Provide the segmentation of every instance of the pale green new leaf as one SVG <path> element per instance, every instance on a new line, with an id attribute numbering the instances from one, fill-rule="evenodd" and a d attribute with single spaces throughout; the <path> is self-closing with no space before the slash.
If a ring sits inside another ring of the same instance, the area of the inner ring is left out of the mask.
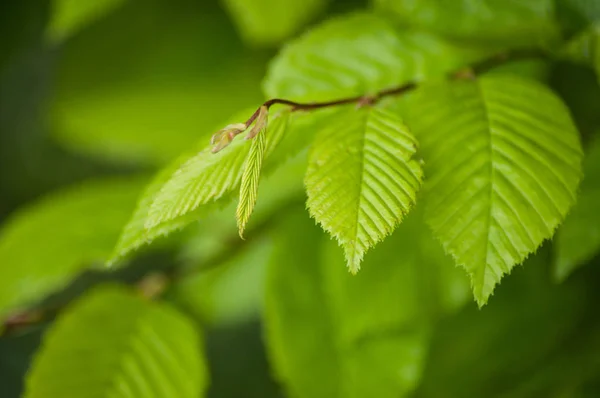
<path id="1" fill-rule="evenodd" d="M 284 114 L 277 117 L 273 116 L 267 137 L 267 152 L 264 160 L 265 182 L 261 195 L 265 200 L 264 207 L 259 200 L 256 207 L 262 209 L 261 213 L 269 213 L 271 207 L 280 202 L 280 197 L 286 197 L 286 187 L 296 185 L 296 181 L 288 179 L 285 168 L 280 174 L 276 171 L 271 179 L 269 173 L 286 161 L 306 148 L 314 136 L 316 126 L 327 121 L 330 116 L 331 112 L 318 112 L 303 114 L 298 111 L 288 116 Z M 110 262 L 115 263 L 143 246 L 147 245 L 166 235 L 185 227 L 194 221 L 204 218 L 208 214 L 219 209 L 227 204 L 233 198 L 232 191 L 224 195 L 220 200 L 199 207 L 195 210 L 182 215 L 170 220 L 161 222 L 150 228 L 146 228 L 151 207 L 164 185 L 170 181 L 180 167 L 191 159 L 199 155 L 193 150 L 159 172 L 140 197 L 136 210 L 124 229 L 112 255 Z M 243 151 L 247 154 L 250 143 L 238 137 L 233 144 L 221 151 L 235 156 L 239 163 L 235 172 L 241 174 L 241 169 L 244 159 L 237 159 L 238 153 L 229 151 Z M 230 120 L 236 122 L 247 118 L 254 110 L 249 110 Z M 293 175 L 303 174 L 304 162 L 293 166 Z M 232 221 L 235 229 L 235 209 L 231 209 L 231 214 L 226 218 Z M 273 137 L 274 133 L 284 135 L 280 138 Z M 206 143 L 203 139 L 200 144 L 203 149 Z M 219 215 L 219 220 L 222 225 L 224 217 Z M 281 119 L 290 118 L 289 124 Z M 218 168 L 219 164 L 215 163 L 213 168 Z M 277 149 L 271 144 L 277 143 Z M 237 145 L 244 145 L 235 149 Z M 221 126 L 228 124 L 224 122 Z M 203 156 L 209 155 L 205 152 Z"/>
<path id="2" fill-rule="evenodd" d="M 128 254 L 157 239 L 182 228 L 200 215 L 194 213 L 188 217 L 179 218 L 170 222 L 161 224 L 149 230 L 144 227 L 148 216 L 149 209 L 156 195 L 165 183 L 178 168 L 178 164 L 183 163 L 184 156 L 159 172 L 145 188 L 141 192 L 138 198 L 134 211 L 131 213 L 128 221 L 122 225 L 122 229 L 118 239 L 107 262 L 107 265 L 113 266 L 125 258 Z"/>
<path id="3" fill-rule="evenodd" d="M 252 140 L 252 143 L 244 167 L 241 180 L 239 199 L 236 213 L 239 235 L 242 237 L 248 221 L 254 209 L 256 202 L 263 161 L 266 149 L 266 142 L 267 126 L 265 125 Z"/>
<path id="4" fill-rule="evenodd" d="M 31 304 L 64 287 L 84 270 L 92 266 L 101 266 L 108 258 L 123 226 L 133 210 L 138 196 L 143 189 L 143 184 L 147 182 L 147 178 L 121 178 L 95 181 L 72 187 L 51 194 L 21 209 L 5 222 L 0 232 L 0 316 L 11 310 Z"/>
<path id="5" fill-rule="evenodd" d="M 307 206 L 312 217 L 337 240 L 344 250 L 350 272 L 357 273 L 364 254 L 393 231 L 414 204 L 423 176 L 421 163 L 414 157 L 417 149 L 417 142 L 400 119 L 387 111 L 370 107 L 356 108 L 352 105 L 340 111 L 336 118 L 321 127 L 311 149 L 305 183 L 308 197 Z"/>
<path id="6" fill-rule="evenodd" d="M 121 287 L 101 287 L 84 296 L 59 318 L 47 333 L 28 373 L 24 398 L 71 398 L 102 397 L 121 398 L 154 397 L 187 398 L 203 396 L 208 383 L 208 377 L 199 332 L 189 320 L 172 308 L 164 304 L 149 302 Z"/>
<path id="7" fill-rule="evenodd" d="M 497 75 L 466 81 L 424 87 L 412 100 L 410 125 L 420 143 L 426 166 L 427 179 L 425 186 L 426 217 L 435 234 L 459 265 L 463 266 L 471 277 L 474 296 L 479 305 L 484 305 L 503 276 L 538 248 L 543 241 L 550 238 L 573 204 L 581 174 L 582 152 L 577 131 L 564 104 L 546 88 L 538 83 L 513 77 Z"/>
<path id="8" fill-rule="evenodd" d="M 531 45 L 538 44 L 542 41 L 556 36 L 557 29 L 554 19 L 554 0 L 436 0 L 375 0 L 376 4 L 382 12 L 396 16 L 404 24 L 448 36 L 473 41 L 480 41 L 487 44 L 494 43 L 513 45 Z"/>
<path id="9" fill-rule="evenodd" d="M 207 147 L 209 134 L 205 134 L 207 138 L 202 138 L 191 150 L 181 155 L 157 173 L 141 194 L 134 212 L 129 220 L 125 225 L 114 249 L 108 264 L 113 265 L 123 259 L 130 253 L 155 240 L 182 228 L 202 216 L 205 212 L 193 212 L 169 221 L 158 224 L 151 228 L 146 228 L 150 209 L 156 197 L 160 193 L 162 188 L 181 167 L 191 159 L 197 157 L 199 152 L 208 155 L 211 149 Z M 247 109 L 233 116 L 229 121 L 237 122 L 248 117 L 255 110 Z"/>
<path id="10" fill-rule="evenodd" d="M 126 0 L 99 0 L 91 1 L 69 0 L 54 0 L 52 3 L 52 13 L 48 27 L 47 34 L 51 40 L 57 42 L 65 39 L 72 35 L 88 24 L 104 16 L 122 4 Z"/>
<path id="11" fill-rule="evenodd" d="M 342 265 L 344 260 L 335 244 L 324 237 L 303 212 L 293 212 L 277 236 L 274 256 L 269 264 L 267 277 L 265 318 L 268 350 L 276 373 L 291 397 L 331 398 L 396 398 L 405 396 L 418 385 L 428 346 L 428 331 L 437 317 L 457 309 L 469 299 L 469 283 L 466 276 L 456 269 L 420 219 L 412 213 L 393 235 L 367 257 L 364 270 L 355 277 L 347 273 Z"/>
<path id="12" fill-rule="evenodd" d="M 554 275 L 556 279 L 563 280 L 577 268 L 593 258 L 600 250 L 600 140 L 596 140 L 591 146 L 584 159 L 583 168 L 584 177 L 576 204 L 570 212 L 565 221 L 557 233 L 554 243 L 555 250 L 554 269 Z"/>
<path id="13" fill-rule="evenodd" d="M 266 96 L 284 98 L 300 101 L 323 101 L 374 93 L 385 88 L 393 87 L 414 80 L 420 81 L 427 78 L 438 77 L 451 70 L 469 63 L 486 53 L 455 45 L 447 41 L 426 33 L 406 30 L 399 30 L 386 20 L 370 14 L 363 13 L 334 18 L 320 25 L 288 44 L 272 62 L 263 85 Z"/>
<path id="14" fill-rule="evenodd" d="M 222 0 L 241 34 L 246 41 L 256 45 L 276 45 L 296 32 L 322 10 L 326 4 L 328 0 Z"/>
<path id="15" fill-rule="evenodd" d="M 229 196 L 232 191 L 239 187 L 242 178 L 244 163 L 248 156 L 252 143 L 239 137 L 231 145 L 215 154 L 211 152 L 211 147 L 206 148 L 190 158 L 178 168 L 164 184 L 155 197 L 149 210 L 145 225 L 145 229 L 154 229 L 164 223 L 170 223 L 196 210 Z M 275 149 L 285 132 L 286 120 L 289 115 L 288 111 L 272 117 L 268 128 L 269 134 L 266 138 L 266 156 Z"/>

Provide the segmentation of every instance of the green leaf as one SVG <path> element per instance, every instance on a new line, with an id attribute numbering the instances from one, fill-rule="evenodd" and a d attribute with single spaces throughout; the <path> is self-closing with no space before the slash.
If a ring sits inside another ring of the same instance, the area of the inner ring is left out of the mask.
<path id="1" fill-rule="evenodd" d="M 196 214 L 180 218 L 167 223 L 163 223 L 149 230 L 144 227 L 148 216 L 149 209 L 156 195 L 165 183 L 189 155 L 182 155 L 178 160 L 161 170 L 154 176 L 152 180 L 141 192 L 137 199 L 136 205 L 128 220 L 124 223 L 118 239 L 106 264 L 111 267 L 121 263 L 126 257 L 130 253 L 137 250 L 155 240 L 168 235 L 173 232 L 181 229 L 198 217 Z"/>
<path id="2" fill-rule="evenodd" d="M 252 143 L 245 163 L 240 185 L 240 189 L 239 200 L 236 212 L 236 216 L 240 238 L 242 237 L 248 221 L 254 209 L 257 199 L 259 183 L 263 161 L 266 150 L 266 146 L 267 112 L 265 107 L 263 107 L 264 111 L 263 115 L 264 119 L 263 121 L 260 114 L 253 129 L 259 130 L 256 136 L 252 139 Z M 282 131 L 286 129 L 283 126 Z"/>
<path id="3" fill-rule="evenodd" d="M 9 311 L 30 304 L 63 287 L 88 267 L 102 265 L 109 256 L 121 230 L 134 208 L 137 197 L 142 190 L 146 179 L 111 179 L 89 182 L 54 193 L 18 211 L 5 223 L 0 231 L 0 309 L 0 316 Z"/>
<path id="4" fill-rule="evenodd" d="M 222 0 L 237 26 L 244 39 L 254 45 L 274 45 L 278 44 L 295 33 L 323 9 L 327 2 L 326 0 Z"/>
<path id="5" fill-rule="evenodd" d="M 50 111 L 51 130 L 57 141 L 70 150 L 120 163 L 165 164 L 174 160 L 204 135 L 207 142 L 210 136 L 209 128 L 221 122 L 238 111 L 263 100 L 260 88 L 269 54 L 253 52 L 247 49 L 236 35 L 225 12 L 213 1 L 184 1 L 174 7 L 171 2 L 153 1 L 128 1 L 112 13 L 63 44 L 56 68 L 56 83 Z M 97 1 L 77 1 L 86 4 Z"/>
<path id="6" fill-rule="evenodd" d="M 275 254 L 268 266 L 265 317 L 268 349 L 278 378 L 285 384 L 290 396 L 319 398 L 398 397 L 404 396 L 418 385 L 427 349 L 427 339 L 432 321 L 439 315 L 455 310 L 469 297 L 468 281 L 444 254 L 420 219 L 411 214 L 398 230 L 368 257 L 363 271 L 354 277 L 343 270 L 343 259 L 334 243 L 325 239 L 302 211 L 292 212 L 277 235 Z"/>
<path id="7" fill-rule="evenodd" d="M 555 241 L 554 277 L 558 280 L 563 280 L 577 268 L 583 265 L 590 260 L 600 251 L 600 140 L 596 140 L 590 148 L 584 160 L 583 172 L 584 177 L 577 202 L 562 225 L 557 234 Z"/>
<path id="8" fill-rule="evenodd" d="M 164 304 L 148 302 L 119 287 L 104 287 L 95 290 L 82 298 L 60 317 L 48 332 L 28 374 L 24 398 L 147 397 L 157 396 L 175 398 L 201 397 L 208 384 L 207 368 L 202 358 L 203 352 L 198 331 L 190 321 L 173 309 Z"/>
<path id="9" fill-rule="evenodd" d="M 220 200 L 199 207 L 195 210 L 169 220 L 163 221 L 150 228 L 145 228 L 149 221 L 151 208 L 164 186 L 180 175 L 178 170 L 184 165 L 190 162 L 197 162 L 199 171 L 203 172 L 202 167 L 221 170 L 220 176 L 221 180 L 236 172 L 237 180 L 241 179 L 242 167 L 249 150 L 250 143 L 239 137 L 229 146 L 216 154 L 211 154 L 203 147 L 207 143 L 204 139 L 200 143 L 202 149 L 199 155 L 196 149 L 190 152 L 160 171 L 142 195 L 132 217 L 125 227 L 112 255 L 110 262 L 115 263 L 121 260 L 134 251 L 197 220 L 204 218 L 209 214 L 218 210 L 230 201 L 235 185 L 230 185 Z M 305 163 L 296 155 L 306 147 L 314 136 L 315 126 L 326 121 L 332 112 L 316 112 L 308 114 L 299 113 L 276 115 L 272 118 L 267 134 L 267 152 L 264 160 L 265 180 L 260 189 L 261 201 L 257 201 L 257 211 L 268 214 L 282 201 L 289 197 L 291 191 L 295 193 L 305 169 Z M 218 224 L 226 224 L 229 219 L 234 220 L 235 209 L 226 208 L 225 212 L 217 212 Z M 291 177 L 288 173 L 290 168 L 286 166 L 281 171 L 277 170 L 271 178 L 270 172 L 291 158 Z M 231 119 L 238 122 L 248 117 L 254 110 L 248 110 Z M 214 176 L 204 174 L 202 178 L 214 181 Z M 227 159 L 226 163 L 220 163 L 214 158 L 219 157 Z M 194 176 L 189 175 L 188 184 L 194 184 Z M 202 159 L 208 159 L 207 165 L 202 166 Z M 228 168 L 233 163 L 236 167 Z M 205 190 L 208 186 L 200 187 Z M 285 121 L 289 117 L 289 123 Z M 230 209 L 231 215 L 227 213 Z"/>
<path id="10" fill-rule="evenodd" d="M 307 206 L 310 213 L 338 242 L 344 249 L 348 267 L 353 274 L 357 272 L 365 252 L 389 235 L 398 225 L 414 203 L 423 178 L 421 163 L 414 158 L 417 148 L 417 142 L 401 120 L 389 112 L 377 108 L 365 107 L 358 110 L 353 106 L 340 111 L 336 119 L 321 127 L 311 149 L 305 181 L 308 197 Z"/>
<path id="11" fill-rule="evenodd" d="M 573 203 L 580 178 L 582 152 L 577 131 L 564 104 L 546 88 L 538 83 L 507 76 L 490 76 L 467 82 L 463 81 L 424 87 L 412 99 L 409 123 L 421 145 L 428 178 L 425 184 L 426 217 L 435 234 L 459 265 L 463 266 L 471 277 L 474 296 L 480 306 L 484 305 L 503 275 L 510 272 L 515 265 L 519 264 L 545 240 L 551 238 Z"/>
<path id="12" fill-rule="evenodd" d="M 146 229 L 153 229 L 164 223 L 170 223 L 179 218 L 183 217 L 196 210 L 201 211 L 204 205 L 210 205 L 221 199 L 229 197 L 232 191 L 239 187 L 242 178 L 244 163 L 248 157 L 251 146 L 251 142 L 238 138 L 231 145 L 217 153 L 212 153 L 209 146 L 186 161 L 165 183 L 157 194 L 150 208 L 145 225 Z M 274 150 L 284 134 L 288 112 L 284 112 L 271 118 L 267 140 L 266 157 Z"/>
<path id="13" fill-rule="evenodd" d="M 82 28 L 93 21 L 101 18 L 120 6 L 126 0 L 103 0 L 89 1 L 67 0 L 54 0 L 52 14 L 47 33 L 48 37 L 55 42 L 62 41 L 77 32 Z"/>
<path id="14" fill-rule="evenodd" d="M 266 97 L 283 98 L 299 101 L 323 101 L 375 93 L 380 90 L 402 84 L 414 80 L 420 81 L 426 78 L 439 76 L 482 56 L 485 52 L 458 46 L 426 33 L 398 30 L 386 20 L 369 14 L 353 14 L 332 19 L 313 29 L 306 34 L 288 44 L 272 62 L 263 86 Z"/>
<path id="15" fill-rule="evenodd" d="M 554 7 L 553 0 L 480 0 L 476 1 L 468 0 L 456 0 L 451 2 L 443 0 L 375 0 L 376 4 L 382 12 L 396 16 L 404 24 L 456 38 L 483 42 L 487 44 L 493 43 L 513 45 L 531 45 L 556 36 L 557 30 L 554 24 Z"/>

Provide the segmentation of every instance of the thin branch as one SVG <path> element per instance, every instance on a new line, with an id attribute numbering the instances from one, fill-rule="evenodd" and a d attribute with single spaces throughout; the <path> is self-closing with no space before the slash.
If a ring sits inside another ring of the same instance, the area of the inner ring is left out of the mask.
<path id="1" fill-rule="evenodd" d="M 374 95 L 364 95 L 323 102 L 302 103 L 284 99 L 276 98 L 265 101 L 262 105 L 268 109 L 274 104 L 291 106 L 291 111 L 305 111 L 355 103 L 359 105 L 373 105 L 383 98 L 393 96 L 402 95 L 418 88 L 418 82 L 412 81 L 402 85 L 381 90 Z M 510 62 L 531 59 L 548 59 L 548 54 L 542 50 L 536 49 L 517 49 L 496 54 L 486 59 L 477 62 L 469 66 L 450 72 L 447 76 L 448 80 L 463 80 L 475 77 L 488 72 L 493 69 Z M 260 110 L 260 106 L 249 119 L 245 122 L 246 128 L 250 126 L 258 116 Z"/>

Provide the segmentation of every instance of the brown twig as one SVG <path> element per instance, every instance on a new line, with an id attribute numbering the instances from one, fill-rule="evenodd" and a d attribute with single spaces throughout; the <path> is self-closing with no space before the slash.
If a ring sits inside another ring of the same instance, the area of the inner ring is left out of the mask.
<path id="1" fill-rule="evenodd" d="M 414 90 L 418 88 L 418 82 L 412 81 L 396 87 L 384 89 L 371 96 L 363 95 L 322 102 L 302 103 L 284 99 L 276 98 L 265 101 L 250 117 L 244 124 L 248 127 L 255 121 L 259 114 L 261 107 L 269 108 L 274 105 L 284 105 L 291 106 L 291 111 L 305 111 L 350 104 L 355 103 L 360 105 L 373 104 L 386 97 L 401 95 Z M 450 80 L 463 80 L 475 77 L 488 72 L 495 68 L 510 62 L 531 59 L 548 59 L 548 53 L 538 49 L 518 49 L 516 50 L 502 52 L 463 68 L 448 73 L 447 78 Z"/>

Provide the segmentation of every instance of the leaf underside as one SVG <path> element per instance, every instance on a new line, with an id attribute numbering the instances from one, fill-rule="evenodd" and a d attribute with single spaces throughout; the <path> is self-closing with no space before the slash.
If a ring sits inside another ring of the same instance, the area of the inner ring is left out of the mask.
<path id="1" fill-rule="evenodd" d="M 456 82 L 426 87 L 412 99 L 409 123 L 420 143 L 426 163 L 427 181 L 425 185 L 426 219 L 446 250 L 471 275 L 474 297 L 480 305 L 484 305 L 502 277 L 539 247 L 544 240 L 552 237 L 555 229 L 563 220 L 574 201 L 581 174 L 582 151 L 576 129 L 565 106 L 547 89 L 537 83 L 504 76 L 490 76 L 467 82 Z"/>
<path id="2" fill-rule="evenodd" d="M 391 233 L 409 211 L 415 201 L 423 176 L 420 162 L 414 158 L 417 148 L 415 139 L 399 118 L 384 110 L 368 107 L 358 109 L 347 107 L 339 112 L 338 117 L 320 128 L 309 155 L 309 163 L 305 179 L 305 183 L 308 197 L 307 204 L 311 216 L 320 223 L 323 228 L 336 238 L 345 251 L 348 267 L 352 273 L 358 272 L 364 253 Z"/>

